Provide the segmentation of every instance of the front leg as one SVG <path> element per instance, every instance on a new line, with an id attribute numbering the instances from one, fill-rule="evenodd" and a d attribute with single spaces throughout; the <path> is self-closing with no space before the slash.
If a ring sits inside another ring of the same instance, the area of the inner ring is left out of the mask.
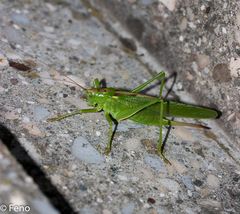
<path id="1" fill-rule="evenodd" d="M 73 112 L 64 114 L 54 117 L 47 119 L 48 123 L 49 122 L 59 121 L 68 117 L 70 117 L 78 114 L 87 113 L 95 113 L 99 111 L 98 109 L 94 108 L 92 109 L 80 109 Z"/>

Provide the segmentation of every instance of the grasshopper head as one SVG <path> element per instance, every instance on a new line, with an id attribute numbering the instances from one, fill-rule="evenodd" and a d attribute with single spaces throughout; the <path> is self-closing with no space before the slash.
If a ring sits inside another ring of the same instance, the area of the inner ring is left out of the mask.
<path id="1" fill-rule="evenodd" d="M 100 79 L 95 78 L 97 79 L 94 79 L 93 84 L 93 88 L 99 89 L 101 84 L 102 83 L 98 80 Z"/>
<path id="2" fill-rule="evenodd" d="M 98 103 L 98 95 L 100 88 L 94 88 L 96 87 L 88 89 L 86 91 L 86 99 L 88 103 L 90 106 L 94 106 L 95 107 Z M 96 84 L 96 86 L 100 86 L 97 84 L 99 83 L 98 79 L 96 82 L 94 79 L 94 84 Z"/>

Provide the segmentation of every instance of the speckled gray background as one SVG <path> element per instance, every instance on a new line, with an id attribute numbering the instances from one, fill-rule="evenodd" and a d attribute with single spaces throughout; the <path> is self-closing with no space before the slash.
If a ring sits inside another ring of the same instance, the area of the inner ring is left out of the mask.
<path id="1" fill-rule="evenodd" d="M 72 117 L 60 122 L 48 123 L 46 119 L 58 113 L 69 112 L 77 108 L 87 108 L 86 102 L 79 97 L 84 94 L 77 86 L 61 80 L 66 74 L 84 86 L 90 86 L 94 78 L 105 79 L 108 86 L 131 89 L 149 79 L 154 72 L 161 70 L 162 66 L 167 67 L 170 72 L 178 68 L 180 73 L 174 86 L 172 96 L 179 97 L 182 101 L 208 105 L 213 95 L 208 87 L 196 88 L 202 92 L 197 101 L 193 99 L 195 93 L 189 94 L 185 87 L 201 80 L 197 78 L 187 83 L 183 81 L 185 74 L 190 79 L 195 76 L 190 68 L 199 68 L 199 62 L 186 61 L 191 65 L 187 73 L 180 72 L 185 65 L 185 53 L 180 59 L 171 55 L 173 48 L 179 50 L 178 46 L 170 40 L 158 42 L 160 37 L 153 33 L 149 41 L 160 46 L 168 44 L 157 60 L 144 48 L 148 48 L 146 44 L 137 42 L 115 18 L 103 8 L 97 10 L 86 1 L 1 1 L 0 6 L 0 43 L 1 65 L 0 76 L 0 120 L 1 126 L 0 135 L 2 142 L 0 146 L 0 204 L 29 205 L 31 209 L 30 213 L 101 213 L 105 214 L 118 213 L 240 213 L 239 199 L 240 189 L 239 145 L 229 137 L 215 121 L 200 121 L 213 129 L 207 131 L 178 127 L 171 131 L 166 147 L 166 154 L 173 165 L 167 165 L 154 153 L 154 146 L 157 141 L 159 133 L 157 128 L 144 126 L 125 121 L 119 125 L 113 144 L 111 156 L 106 156 L 102 153 L 107 141 L 108 125 L 102 113 L 95 113 Z M 139 1 L 143 9 L 134 1 L 122 1 L 150 19 L 155 13 L 148 13 L 145 7 L 158 10 L 159 22 L 174 13 L 174 8 L 181 8 L 180 4 L 166 7 L 158 1 Z M 22 71 L 9 65 L 8 59 L 21 61 L 33 67 L 30 71 Z M 234 104 L 229 105 L 224 100 L 220 101 L 215 97 L 211 102 L 225 112 L 221 102 L 225 102 L 225 106 L 230 112 Z M 119 6 L 119 14 L 113 9 L 118 17 L 120 13 L 126 18 L 131 12 L 130 8 L 123 13 Z M 209 78 L 206 68 L 201 76 L 207 80 L 213 75 L 209 66 Z M 204 56 L 200 60 L 205 66 L 206 60 L 212 63 L 209 50 L 209 57 Z M 171 26 L 167 21 L 164 27 L 168 33 Z M 204 101 L 200 99 L 207 91 L 209 95 Z M 158 90 L 155 88 L 148 93 L 158 94 Z M 188 47 L 191 53 L 194 44 Z M 194 24 L 193 20 L 191 25 L 185 24 L 191 28 Z M 208 84 L 216 84 L 214 79 Z M 200 8 L 204 3 L 199 2 Z M 235 93 L 237 88 L 230 92 Z M 170 61 L 175 60 L 176 65 Z M 134 26 L 138 23 L 133 21 Z"/>

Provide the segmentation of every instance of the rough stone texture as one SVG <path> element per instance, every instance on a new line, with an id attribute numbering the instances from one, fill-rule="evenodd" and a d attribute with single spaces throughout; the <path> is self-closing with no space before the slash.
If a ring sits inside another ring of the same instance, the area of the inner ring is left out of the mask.
<path id="1" fill-rule="evenodd" d="M 43 206 L 45 210 L 45 213 L 54 214 L 58 213 L 44 196 L 33 182 L 33 178 L 29 176 L 24 172 L 23 172 L 22 168 L 11 155 L 8 150 L 4 144 L 0 139 L 0 213 L 14 213 L 14 211 L 17 213 L 34 213 L 39 214 L 43 213 Z M 0 136 L 2 137 L 2 128 Z"/>
<path id="2" fill-rule="evenodd" d="M 159 132 L 158 128 L 144 126 L 126 121 L 121 123 L 114 139 L 111 155 L 106 157 L 103 153 L 107 140 L 108 125 L 102 113 L 83 114 L 53 123 L 48 123 L 46 119 L 58 113 L 70 112 L 77 108 L 87 108 L 86 102 L 79 97 L 84 93 L 74 84 L 69 82 L 65 75 L 69 76 L 83 86 L 89 87 L 94 78 L 105 79 L 108 86 L 131 89 L 151 78 L 151 68 L 162 69 L 158 64 L 138 42 L 127 34 L 117 21 L 110 25 L 103 21 L 105 14 L 91 8 L 88 2 L 72 1 L 0 1 L 0 50 L 1 54 L 0 67 L 0 123 L 5 127 L 0 129 L 1 139 L 12 155 L 4 157 L 0 162 L 1 177 L 0 182 L 0 201 L 9 204 L 13 201 L 4 196 L 4 183 L 9 171 L 14 170 L 18 163 L 6 164 L 14 156 L 22 166 L 18 173 L 25 178 L 24 169 L 39 188 L 33 188 L 33 195 L 43 193 L 58 212 L 63 213 L 128 213 L 239 213 L 240 174 L 239 157 L 240 152 L 237 144 L 229 139 L 214 121 L 201 121 L 212 129 L 207 131 L 178 127 L 171 131 L 166 146 L 166 154 L 173 165 L 166 165 L 155 153 Z M 172 62 L 170 39 L 161 42 L 153 33 L 151 40 L 152 47 L 157 44 L 154 54 L 158 52 L 160 46 L 167 52 L 159 57 L 163 63 L 168 63 L 169 70 L 182 61 Z M 129 18 L 130 8 L 123 13 L 132 23 L 136 37 L 145 38 L 146 28 L 151 27 L 136 18 L 134 12 Z M 185 91 L 185 82 L 177 80 L 173 88 L 172 97 L 180 97 L 182 101 L 195 103 L 190 94 Z M 188 69 L 200 67 L 204 68 L 211 62 L 211 55 L 204 53 L 193 55 L 197 61 Z M 176 10 L 178 4 L 176 0 L 165 8 L 157 2 L 147 0 L 139 1 L 145 7 L 153 3 L 159 7 L 149 7 L 153 10 L 165 9 L 166 14 Z M 31 201 L 30 187 L 19 178 L 13 177 L 21 192 Z M 44 204 L 40 202 L 34 205 L 29 202 L 30 207 L 44 213 L 50 213 Z M 16 186 L 11 179 L 8 186 L 10 196 Z M 7 133 L 15 133 L 16 141 L 8 141 Z M 218 70 L 224 68 L 226 62 L 219 62 Z M 188 71 L 187 77 L 191 80 L 195 76 Z M 159 94 L 155 88 L 148 93 Z M 187 19 L 181 26 L 189 25 Z M 1 145 L 0 152 L 7 149 Z M 236 64 L 232 63 L 231 67 L 236 68 Z M 19 205 L 19 200 L 13 203 Z"/>
<path id="3" fill-rule="evenodd" d="M 112 23 L 109 13 L 119 20 L 126 28 L 170 73 L 177 72 L 185 89 L 191 92 L 200 103 L 217 108 L 223 113 L 220 120 L 222 126 L 236 144 L 240 144 L 240 107 L 239 103 L 240 95 L 240 15 L 239 11 L 240 7 L 239 1 L 235 0 L 231 1 L 185 0 L 178 1 L 174 0 L 142 0 L 138 1 L 132 0 L 115 1 L 104 0 L 102 1 L 92 1 L 94 6 L 101 11 L 104 11 L 102 6 L 106 7 L 108 12 L 102 12 L 105 16 L 104 21 L 108 23 Z"/>

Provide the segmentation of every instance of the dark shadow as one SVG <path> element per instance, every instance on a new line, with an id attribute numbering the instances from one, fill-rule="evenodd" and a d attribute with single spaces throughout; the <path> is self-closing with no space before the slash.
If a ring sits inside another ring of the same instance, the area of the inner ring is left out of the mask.
<path id="1" fill-rule="evenodd" d="M 164 98 L 164 99 L 168 99 L 167 98 L 169 95 L 173 90 L 173 86 L 175 85 L 177 77 L 177 72 L 173 72 L 172 74 L 165 79 L 165 87 L 167 90 L 167 92 Z M 166 84 L 167 82 L 171 80 L 172 79 L 173 79 L 172 83 L 169 89 L 167 89 Z M 174 94 L 176 102 L 177 101 L 181 100 L 180 99 L 179 97 Z"/>
<path id="2" fill-rule="evenodd" d="M 173 86 L 175 85 L 177 77 L 177 72 L 174 72 L 166 78 L 165 79 L 165 84 L 164 88 L 167 89 L 167 92 L 164 97 L 164 101 L 169 95 L 169 94 L 173 92 Z M 148 91 L 156 87 L 161 84 L 161 80 L 155 80 L 157 81 L 153 84 L 152 84 L 143 90 L 140 92 L 144 94 Z M 175 93 L 171 94 L 173 95 L 175 101 L 179 101 L 180 99 Z M 170 87 L 168 89 L 166 86 L 167 82 L 171 81 L 171 79 L 173 79 Z"/>
<path id="3" fill-rule="evenodd" d="M 115 126 L 112 134 L 111 139 L 113 141 L 115 134 L 117 130 L 118 125 L 118 121 L 111 116 L 113 115 L 110 115 L 111 118 Z"/>
<path id="4" fill-rule="evenodd" d="M 107 86 L 106 79 L 102 79 L 100 82 L 101 89 L 102 88 L 106 88 Z"/>
<path id="5" fill-rule="evenodd" d="M 167 141 L 172 128 L 173 127 L 169 125 L 168 127 L 167 125 L 167 132 L 164 138 L 162 145 L 162 151 L 163 151 Z M 172 119 L 173 119 L 173 118 L 172 117 Z"/>
<path id="6" fill-rule="evenodd" d="M 42 192 L 48 199 L 53 206 L 61 213 L 76 213 L 67 201 L 63 196 L 52 183 L 50 180 L 35 161 L 29 155 L 25 149 L 20 143 L 14 134 L 12 134 L 10 130 L 4 126 L 5 125 L 0 124 L 0 138 L 10 152 L 22 166 L 25 171 L 34 181 Z"/>

